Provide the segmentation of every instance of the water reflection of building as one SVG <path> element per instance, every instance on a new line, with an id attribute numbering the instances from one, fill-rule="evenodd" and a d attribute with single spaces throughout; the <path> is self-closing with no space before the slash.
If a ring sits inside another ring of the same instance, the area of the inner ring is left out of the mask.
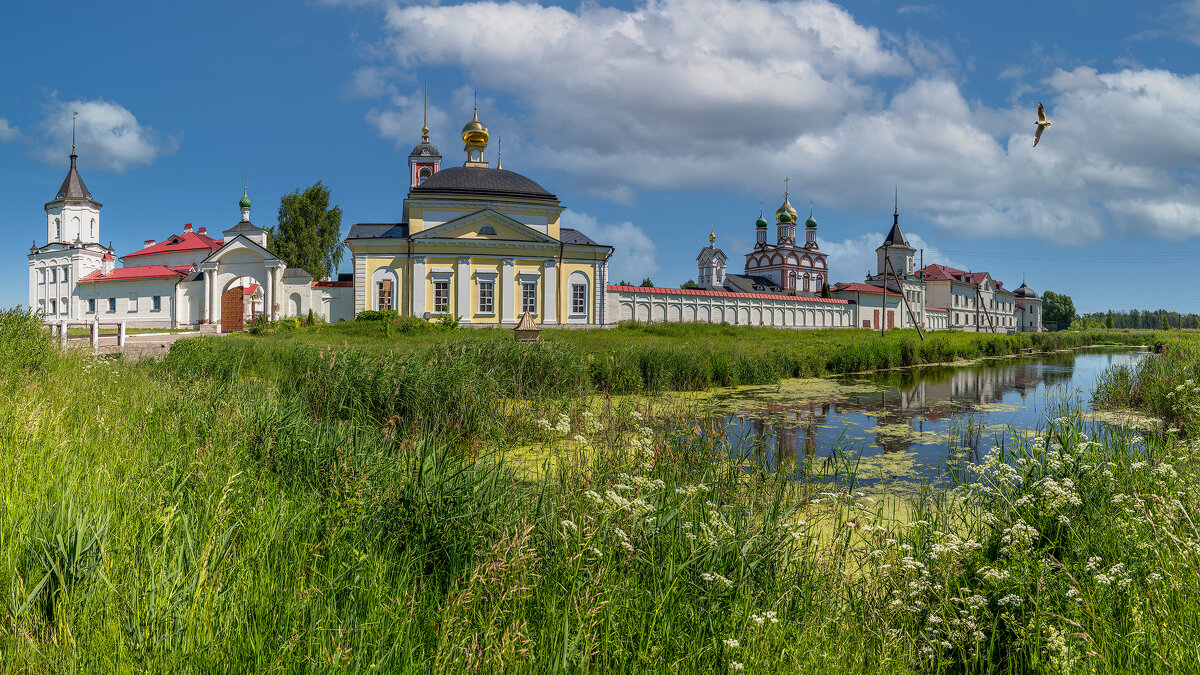
<path id="1" fill-rule="evenodd" d="M 846 432 L 855 422 L 853 415 L 864 416 L 859 422 L 872 429 L 871 443 L 889 454 L 909 451 L 931 433 L 946 434 L 948 422 L 957 415 L 994 411 L 1009 393 L 1016 393 L 1022 401 L 1039 389 L 1070 381 L 1074 354 L 1042 355 L 1035 361 L 995 362 L 977 366 L 949 366 L 907 370 L 879 375 L 876 384 L 892 385 L 884 391 L 842 397 L 828 401 L 765 406 L 749 410 L 732 423 L 739 427 L 743 442 L 761 442 L 771 462 L 787 458 L 813 458 L 817 453 L 826 454 L 841 440 L 849 436 Z"/>

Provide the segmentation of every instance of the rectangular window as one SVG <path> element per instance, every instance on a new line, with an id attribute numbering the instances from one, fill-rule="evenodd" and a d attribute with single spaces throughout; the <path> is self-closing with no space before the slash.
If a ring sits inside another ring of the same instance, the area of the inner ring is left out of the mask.
<path id="1" fill-rule="evenodd" d="M 382 280 L 377 283 L 377 309 L 381 310 L 392 309 L 392 280 Z"/>
<path id="2" fill-rule="evenodd" d="M 115 297 L 109 297 L 108 300 L 108 307 L 107 312 L 115 312 L 116 308 L 116 301 Z"/>
<path id="3" fill-rule="evenodd" d="M 587 313 L 586 285 L 580 284 L 573 284 L 571 290 L 571 313 L 576 314 L 583 315 Z"/>
<path id="4" fill-rule="evenodd" d="M 156 312 L 161 311 L 161 296 L 156 295 L 152 297 L 152 311 Z"/>
<path id="5" fill-rule="evenodd" d="M 57 302 L 53 299 L 49 301 L 49 314 L 54 315 L 52 314 L 57 314 Z"/>
<path id="6" fill-rule="evenodd" d="M 88 299 L 88 313 L 96 313 L 96 299 Z"/>
<path id="7" fill-rule="evenodd" d="M 449 281 L 434 281 L 434 312 L 439 313 L 444 313 L 449 311 Z"/>
<path id="8" fill-rule="evenodd" d="M 57 280 L 57 268 L 50 268 L 49 273 L 49 282 L 54 284 Z"/>
<path id="9" fill-rule="evenodd" d="M 494 313 L 494 281 L 479 281 L 478 312 L 488 314 Z"/>
<path id="10" fill-rule="evenodd" d="M 535 315 L 537 314 L 537 282 L 521 282 L 521 309 L 522 313 L 528 312 Z"/>

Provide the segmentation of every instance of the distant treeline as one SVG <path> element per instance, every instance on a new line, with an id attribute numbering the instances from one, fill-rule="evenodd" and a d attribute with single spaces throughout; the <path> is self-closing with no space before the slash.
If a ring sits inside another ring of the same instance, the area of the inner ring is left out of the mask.
<path id="1" fill-rule="evenodd" d="M 1112 311 L 1092 313 L 1080 316 L 1076 322 L 1080 328 L 1090 328 L 1181 329 L 1200 329 L 1200 315 L 1159 309 L 1157 310 L 1131 310 L 1127 312 L 1118 312 Z"/>

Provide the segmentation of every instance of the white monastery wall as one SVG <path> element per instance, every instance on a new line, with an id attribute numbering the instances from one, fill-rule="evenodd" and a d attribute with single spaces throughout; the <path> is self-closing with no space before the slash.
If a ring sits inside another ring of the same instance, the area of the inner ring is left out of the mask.
<path id="1" fill-rule="evenodd" d="M 687 289 L 647 288 L 624 286 L 608 286 L 607 321 L 730 323 L 734 325 L 760 325 L 804 329 L 850 327 L 854 325 L 855 307 L 848 300 L 789 296 L 770 294 L 751 294 Z"/>

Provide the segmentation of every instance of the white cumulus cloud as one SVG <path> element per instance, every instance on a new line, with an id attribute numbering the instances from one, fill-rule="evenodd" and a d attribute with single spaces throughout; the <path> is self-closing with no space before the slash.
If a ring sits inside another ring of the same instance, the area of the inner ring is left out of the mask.
<path id="1" fill-rule="evenodd" d="M 658 270 L 657 251 L 656 245 L 641 228 L 628 221 L 615 224 L 602 224 L 590 215 L 566 209 L 562 214 L 560 220 L 561 226 L 578 230 L 599 244 L 612 246 L 616 249 L 609 263 L 609 282 L 614 284 L 623 279 L 638 284 L 646 275 L 651 275 Z"/>
<path id="2" fill-rule="evenodd" d="M 76 119 L 76 144 L 78 153 L 88 166 L 122 173 L 134 165 L 153 163 L 160 155 L 171 155 L 178 147 L 178 140 L 138 122 L 133 113 L 118 103 L 102 99 L 91 100 L 52 101 L 41 126 L 46 142 L 37 153 L 47 162 L 61 163 L 70 149 L 73 111 L 79 113 Z"/>
<path id="3" fill-rule="evenodd" d="M 1105 72 L 1089 66 L 1057 71 L 1039 81 L 1013 67 L 998 75 L 1012 88 L 1000 106 L 969 97 L 948 44 L 913 34 L 900 38 L 858 21 L 849 11 L 826 0 L 657 0 L 625 10 L 584 3 L 574 10 L 528 2 L 471 2 L 455 6 L 389 5 L 384 11 L 385 46 L 398 70 L 448 66 L 462 69 L 473 83 L 511 99 L 510 118 L 480 116 L 520 152 L 521 165 L 564 171 L 581 189 L 628 205 L 641 190 L 719 188 L 757 197 L 775 193 L 784 176 L 792 177 L 793 193 L 845 212 L 879 212 L 890 206 L 893 186 L 899 183 L 908 212 L 958 236 L 1028 238 L 1080 244 L 1129 233 L 1174 240 L 1200 234 L 1200 221 L 1193 218 L 1200 173 L 1200 76 L 1132 66 Z M 412 95 L 372 111 L 371 121 L 382 130 L 415 127 Z M 1037 99 L 1043 101 L 1054 124 L 1032 148 Z M 387 90 L 372 71 L 361 86 L 378 91 Z"/>
<path id="4" fill-rule="evenodd" d="M 7 119 L 0 117 L 0 142 L 6 142 L 14 140 L 20 137 L 20 131 L 9 123 Z"/>

